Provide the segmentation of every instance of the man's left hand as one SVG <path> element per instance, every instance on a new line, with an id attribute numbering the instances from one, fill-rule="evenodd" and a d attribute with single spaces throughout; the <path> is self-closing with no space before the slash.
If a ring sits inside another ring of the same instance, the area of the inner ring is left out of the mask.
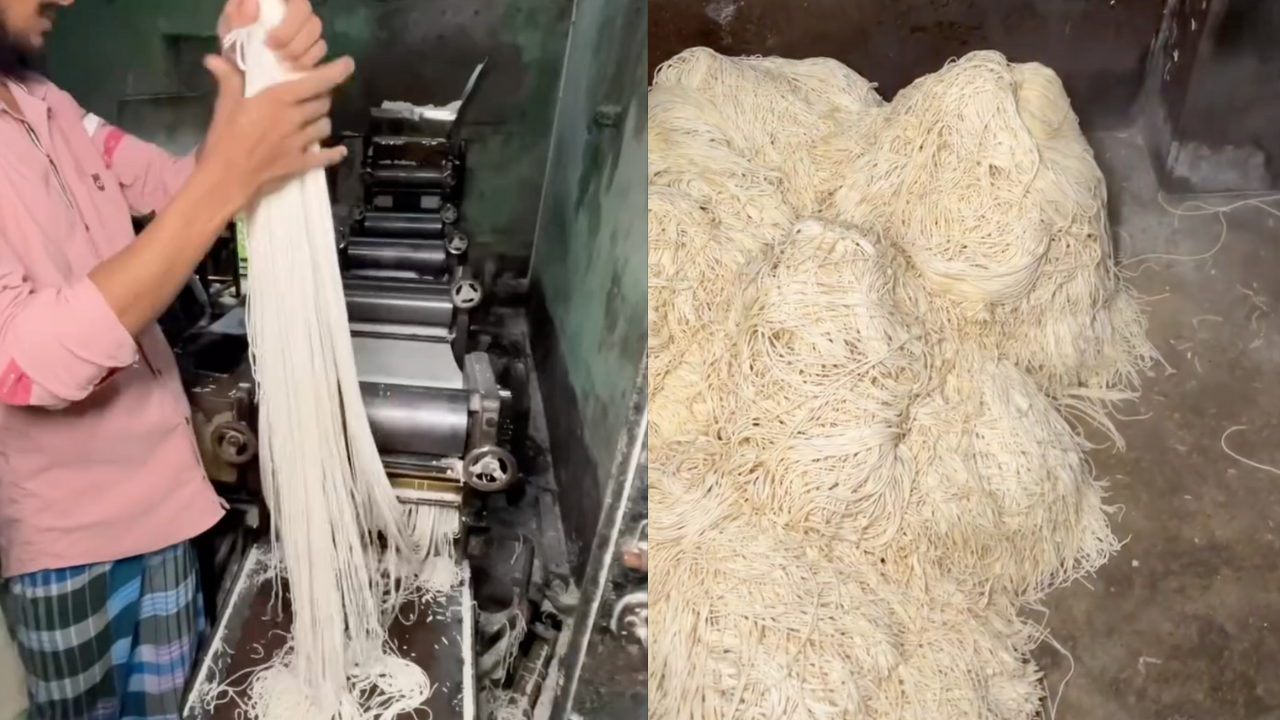
<path id="1" fill-rule="evenodd" d="M 269 34 L 267 42 L 279 58 L 297 70 L 308 70 L 317 66 L 327 53 L 327 46 L 322 37 L 322 24 L 308 0 L 286 0 L 286 12 L 282 22 Z M 218 36 L 223 38 L 231 31 L 253 24 L 257 19 L 259 11 L 258 0 L 228 0 L 218 22 Z"/>

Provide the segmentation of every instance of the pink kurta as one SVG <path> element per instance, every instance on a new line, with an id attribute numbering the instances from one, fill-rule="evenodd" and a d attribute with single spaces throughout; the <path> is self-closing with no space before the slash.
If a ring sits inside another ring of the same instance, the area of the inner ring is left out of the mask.
<path id="1" fill-rule="evenodd" d="M 26 122 L 0 109 L 0 568 L 5 576 L 117 559 L 154 551 L 191 538 L 215 524 L 225 509 L 204 474 L 174 356 L 156 324 L 132 338 L 86 275 L 135 239 L 130 216 L 161 209 L 185 181 L 193 166 L 191 159 L 177 159 L 88 115 L 69 95 L 45 81 L 10 83 Z"/>

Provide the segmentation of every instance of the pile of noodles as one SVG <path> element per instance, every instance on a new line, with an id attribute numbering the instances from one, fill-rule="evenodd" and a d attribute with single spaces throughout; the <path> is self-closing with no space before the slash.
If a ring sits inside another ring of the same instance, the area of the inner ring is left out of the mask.
<path id="1" fill-rule="evenodd" d="M 1115 551 L 1103 486 L 1093 478 L 1079 424 L 1082 418 L 1112 433 L 1108 406 L 1136 393 L 1137 376 L 1152 358 L 1144 318 L 1112 264 L 1103 180 L 1056 74 L 1041 65 L 1012 65 L 996 52 L 976 52 L 914 83 L 886 105 L 867 81 L 835 61 L 724 57 L 694 48 L 661 67 L 649 95 L 650 487 L 651 595 L 650 716 L 662 718 L 1030 718 L 1040 712 L 1045 688 L 1029 654 L 1044 632 L 1020 613 L 1050 590 L 1096 569 Z"/>

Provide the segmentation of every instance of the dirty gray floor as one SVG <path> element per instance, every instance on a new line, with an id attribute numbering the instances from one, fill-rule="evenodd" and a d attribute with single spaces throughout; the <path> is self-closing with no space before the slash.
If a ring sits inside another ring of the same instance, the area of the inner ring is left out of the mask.
<path id="1" fill-rule="evenodd" d="M 1129 414 L 1151 416 L 1120 423 L 1128 450 L 1093 454 L 1098 475 L 1111 481 L 1114 501 L 1125 506 L 1114 530 L 1129 542 L 1088 586 L 1078 583 L 1049 597 L 1051 635 L 1074 657 L 1074 669 L 1057 705 L 1056 720 L 1270 720 L 1280 707 L 1280 504 L 1280 473 L 1250 467 L 1222 450 L 1222 435 L 1234 426 L 1226 446 L 1255 462 L 1280 467 L 1280 294 L 1280 217 L 1246 206 L 1225 215 L 1230 231 L 1219 249 L 1206 259 L 1137 261 L 1127 267 L 1142 272 L 1131 282 L 1149 301 L 1150 336 L 1170 368 L 1158 364 L 1145 379 L 1139 408 Z M 1223 229 L 1218 215 L 1176 216 L 1160 206 L 1145 151 L 1135 133 L 1091 137 L 1109 182 L 1113 220 L 1126 258 L 1155 253 L 1195 256 L 1212 251 Z M 1065 657 L 1045 645 L 1037 653 L 1053 696 L 1071 666 Z M 1241 196 L 1205 198 L 1206 202 L 1224 206 Z"/>

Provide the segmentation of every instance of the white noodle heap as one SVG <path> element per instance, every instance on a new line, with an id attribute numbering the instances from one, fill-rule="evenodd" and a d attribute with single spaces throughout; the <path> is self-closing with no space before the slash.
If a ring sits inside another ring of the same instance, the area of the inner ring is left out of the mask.
<path id="1" fill-rule="evenodd" d="M 1118 441 L 1107 415 L 1111 403 L 1135 397 L 1138 374 L 1153 358 L 1141 312 L 1111 263 L 1105 185 L 1056 74 L 1037 64 L 1013 65 L 997 52 L 976 52 L 914 83 L 886 105 L 866 80 L 833 60 L 732 59 L 694 48 L 660 67 L 649 96 L 649 168 L 652 616 L 650 718 L 706 719 L 969 718 L 1027 719 L 1040 713 L 1044 690 L 1029 652 L 1043 637 L 1043 628 L 1019 615 L 1048 591 L 1096 569 L 1115 551 L 1103 486 L 1094 479 L 1077 419 L 1096 424 Z"/>

